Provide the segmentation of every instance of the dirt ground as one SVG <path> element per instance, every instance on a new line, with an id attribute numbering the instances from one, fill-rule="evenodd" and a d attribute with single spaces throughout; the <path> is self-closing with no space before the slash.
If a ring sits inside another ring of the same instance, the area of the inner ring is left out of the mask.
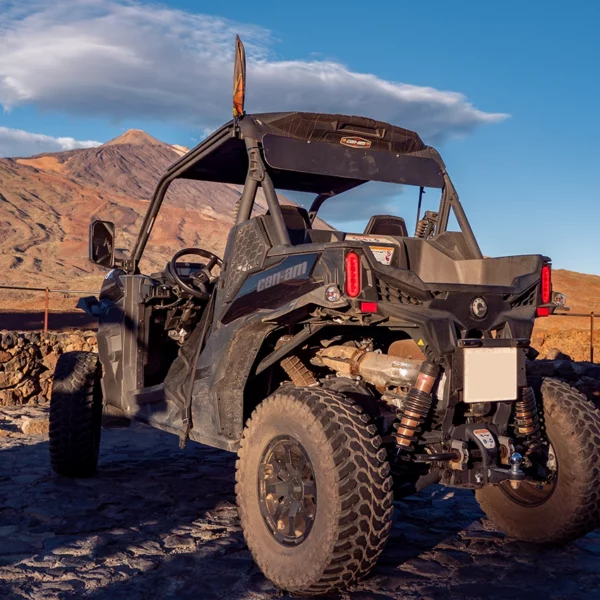
<path id="1" fill-rule="evenodd" d="M 94 478 L 76 481 L 58 478 L 49 471 L 45 410 L 25 407 L 0 410 L 0 597 L 4 600 L 55 600 L 78 599 L 105 600 L 264 600 L 292 598 L 273 587 L 257 569 L 244 543 L 234 500 L 234 455 L 195 444 L 179 451 L 176 437 L 136 424 L 127 429 L 104 430 L 99 471 Z M 371 577 L 347 593 L 329 597 L 347 600 L 420 600 L 507 599 L 587 600 L 600 597 L 600 530 L 562 549 L 543 548 L 517 542 L 495 530 L 479 509 L 471 493 L 435 486 L 398 504 L 391 539 Z"/>

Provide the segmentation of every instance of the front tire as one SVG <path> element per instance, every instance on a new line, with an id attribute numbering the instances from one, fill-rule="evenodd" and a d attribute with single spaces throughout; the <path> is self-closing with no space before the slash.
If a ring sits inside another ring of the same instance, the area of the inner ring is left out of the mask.
<path id="1" fill-rule="evenodd" d="M 366 575 L 376 562 L 390 533 L 393 509 L 389 466 L 381 440 L 369 418 L 353 401 L 341 394 L 320 389 L 290 387 L 279 390 L 261 403 L 248 421 L 243 436 L 237 464 L 236 491 L 240 517 L 245 538 L 255 560 L 266 576 L 278 586 L 291 592 L 313 595 L 326 593 L 353 583 Z"/>
<path id="2" fill-rule="evenodd" d="M 98 460 L 102 415 L 102 396 L 100 382 L 101 371 L 97 354 L 89 352 L 68 352 L 59 357 L 55 370 L 50 405 L 49 443 L 51 467 L 56 474 L 68 477 L 88 477 L 95 473 Z"/>
<path id="3" fill-rule="evenodd" d="M 528 483 L 522 483 L 518 492 L 512 492 L 506 484 L 484 488 L 476 492 L 476 499 L 490 521 L 507 534 L 519 540 L 535 543 L 562 544 L 582 536 L 600 525 L 600 411 L 582 395 L 565 383 L 552 379 L 544 379 L 539 390 L 542 401 L 545 431 L 556 457 L 557 471 L 553 485 L 544 493 Z"/>

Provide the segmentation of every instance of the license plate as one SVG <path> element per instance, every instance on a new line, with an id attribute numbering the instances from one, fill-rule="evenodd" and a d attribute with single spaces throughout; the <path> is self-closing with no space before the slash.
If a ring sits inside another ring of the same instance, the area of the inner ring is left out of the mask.
<path id="1" fill-rule="evenodd" d="M 463 400 L 467 403 L 493 401 L 508 401 L 517 399 L 518 385 L 517 377 L 518 373 L 517 354 L 517 348 L 464 348 Z"/>

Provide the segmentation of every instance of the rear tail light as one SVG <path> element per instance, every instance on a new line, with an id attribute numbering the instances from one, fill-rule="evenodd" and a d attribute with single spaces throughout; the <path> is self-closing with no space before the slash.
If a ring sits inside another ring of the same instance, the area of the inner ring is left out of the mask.
<path id="1" fill-rule="evenodd" d="M 550 314 L 550 308 L 548 307 L 538 307 L 537 310 L 537 317 L 548 317 Z"/>
<path id="2" fill-rule="evenodd" d="M 550 303 L 552 294 L 551 269 L 549 264 L 544 264 L 542 268 L 541 275 L 541 300 L 543 304 Z"/>
<path id="3" fill-rule="evenodd" d="M 361 286 L 360 260 L 357 254 L 351 251 L 346 255 L 345 262 L 345 291 L 348 296 L 354 298 L 360 294 Z"/>

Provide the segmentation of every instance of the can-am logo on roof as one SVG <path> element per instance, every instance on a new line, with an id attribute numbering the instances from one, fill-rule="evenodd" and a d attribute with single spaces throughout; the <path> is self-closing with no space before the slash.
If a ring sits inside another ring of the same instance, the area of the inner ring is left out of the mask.
<path id="1" fill-rule="evenodd" d="M 365 139 L 360 137 L 341 137 L 340 143 L 347 146 L 357 148 L 367 148 L 371 147 L 371 141 Z"/>

